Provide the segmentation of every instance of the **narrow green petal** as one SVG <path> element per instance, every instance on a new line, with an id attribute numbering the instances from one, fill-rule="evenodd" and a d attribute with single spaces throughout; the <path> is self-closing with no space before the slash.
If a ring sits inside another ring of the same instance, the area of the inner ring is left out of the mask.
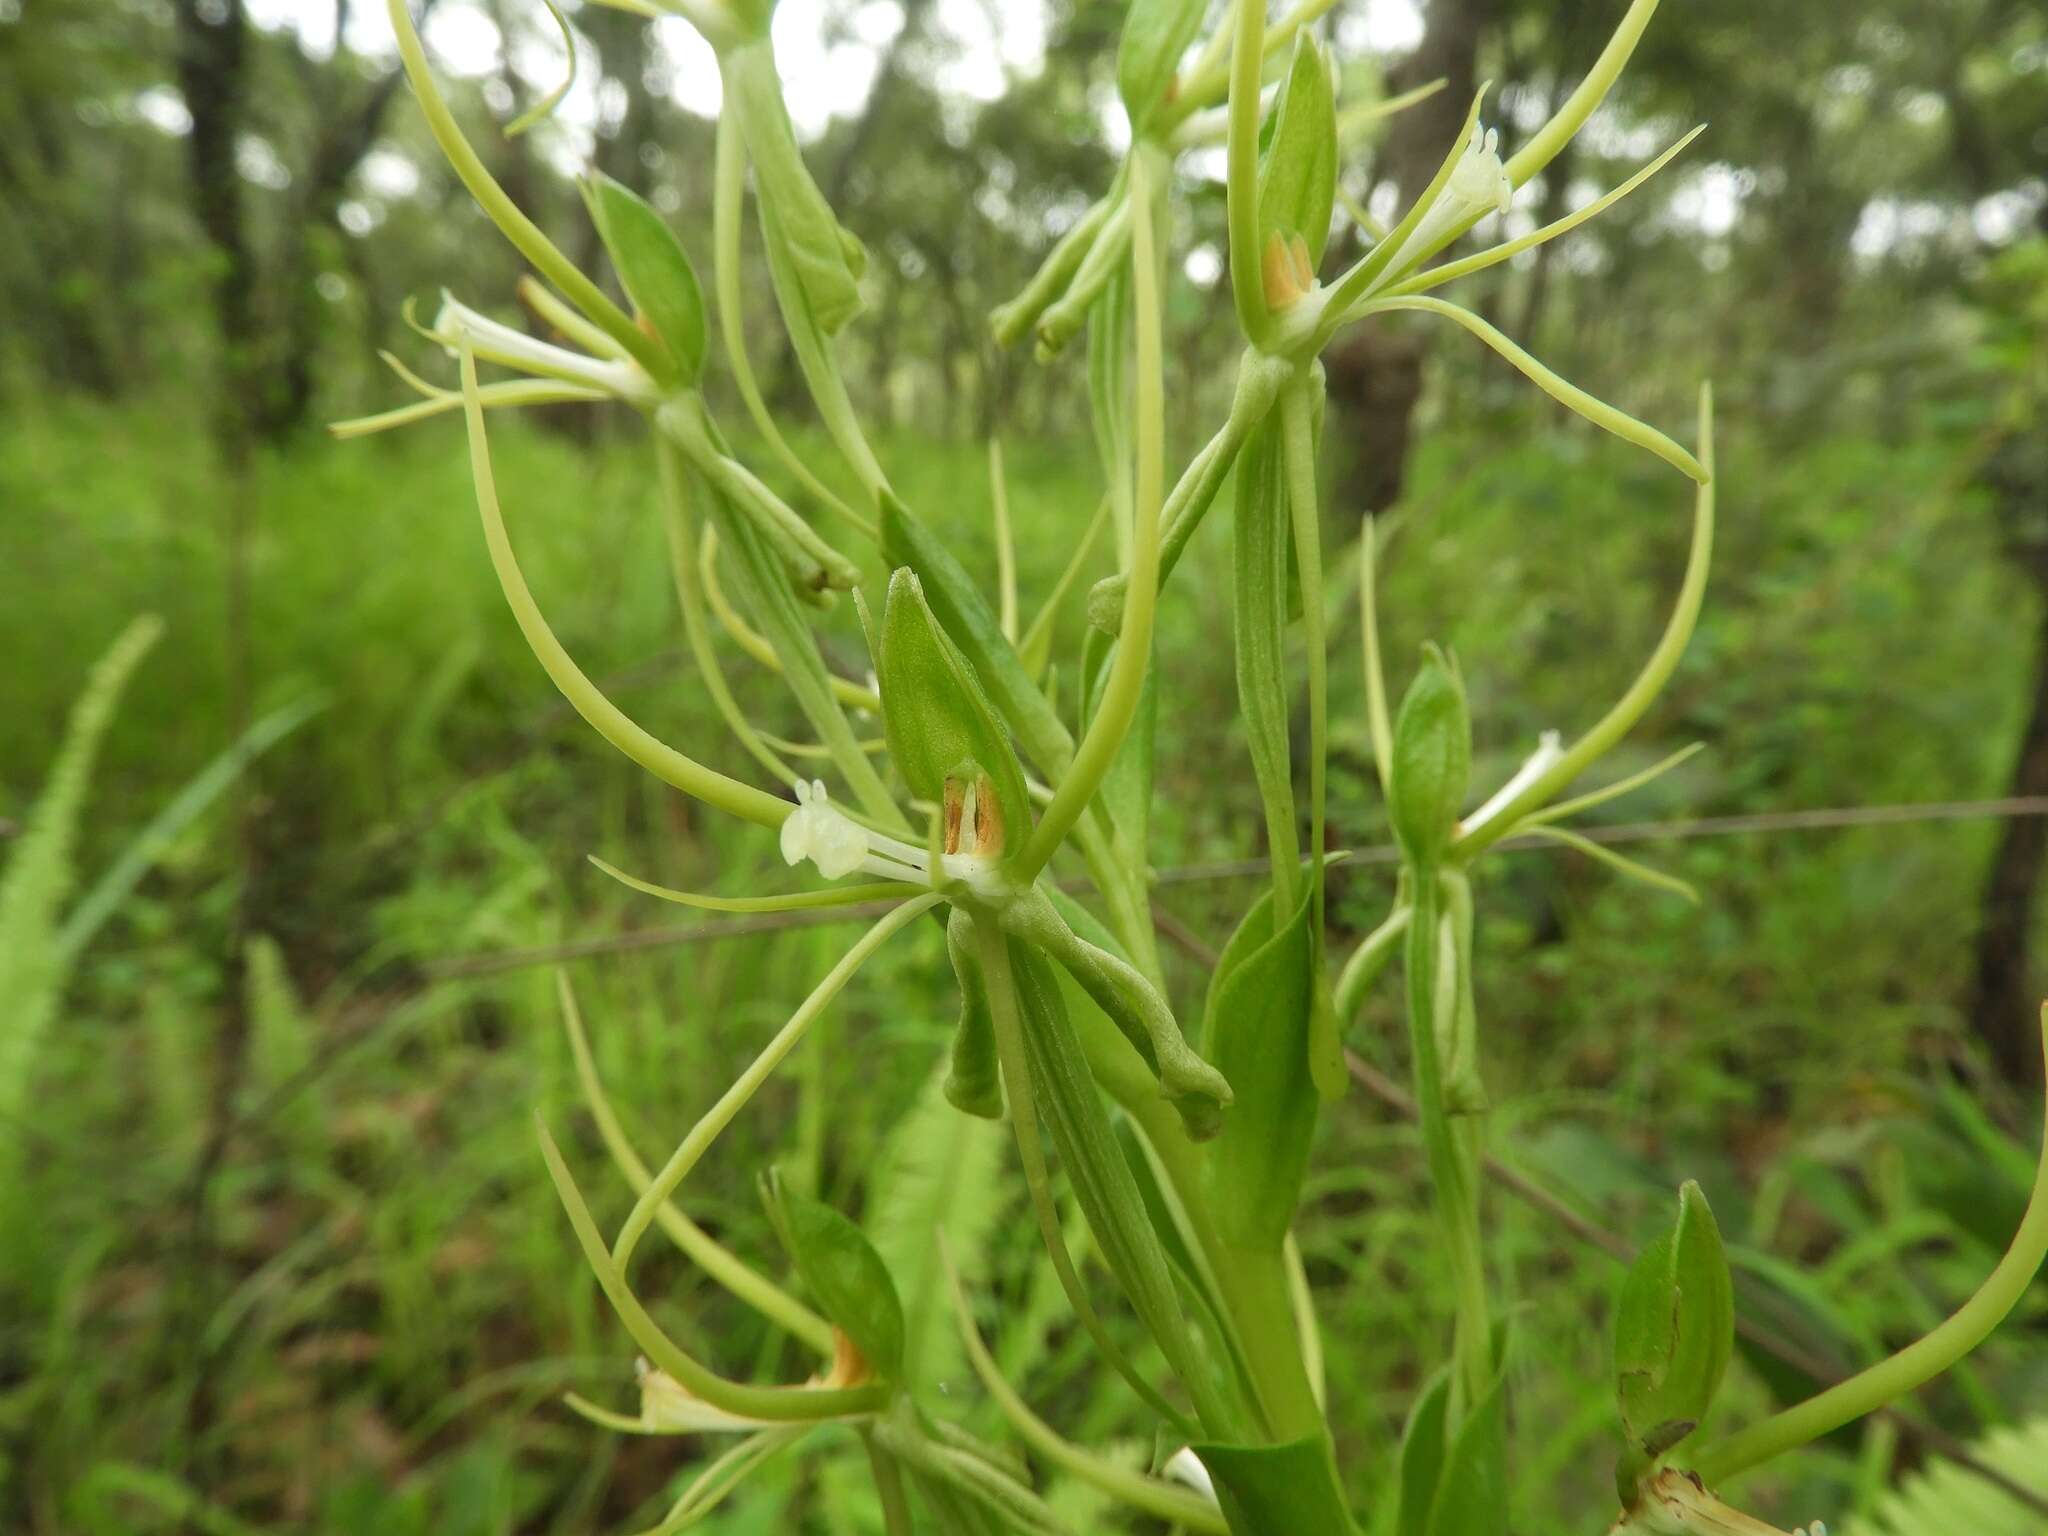
<path id="1" fill-rule="evenodd" d="M 1427 291 L 1449 281 L 1492 266 L 1571 231 L 1626 197 L 1682 152 L 1707 126 L 1701 123 L 1626 180 L 1596 200 L 1528 234 L 1412 276 L 1387 290 L 1389 296 L 1403 296 Z"/>
<path id="2" fill-rule="evenodd" d="M 1546 808 L 1525 819 L 1524 826 L 1555 822 L 1626 795 L 1662 776 L 1704 750 L 1705 743 L 1695 742 L 1669 755 L 1652 766 L 1588 793 Z"/>
<path id="3" fill-rule="evenodd" d="M 1662 432 L 1604 402 L 1562 378 L 1481 317 L 1446 301 L 1424 297 L 1378 298 L 1359 308 L 1357 315 L 1392 310 L 1416 310 L 1448 318 L 1479 339 L 1556 400 L 1599 427 L 1650 452 L 1703 485 L 1709 474 L 1697 458 Z"/>
<path id="4" fill-rule="evenodd" d="M 670 888 L 634 877 L 593 854 L 587 856 L 590 863 L 612 878 L 637 891 L 670 902 L 698 909 L 737 913 L 762 913 L 836 907 L 873 901 L 904 899 L 915 889 L 901 882 L 887 881 L 762 897 L 727 897 Z"/>
<path id="5" fill-rule="evenodd" d="M 552 0 L 542 0 L 558 25 L 567 57 L 563 79 L 553 90 L 505 127 L 506 138 L 516 137 L 552 115 L 574 84 L 576 59 L 575 40 L 567 19 Z"/>
<path id="6" fill-rule="evenodd" d="M 466 348 L 460 357 L 475 490 L 490 556 L 508 603 L 530 648 L 558 689 L 584 719 L 621 752 L 669 784 L 713 806 L 764 826 L 779 829 L 792 808 L 787 801 L 706 767 L 655 738 L 611 702 L 570 657 L 539 610 L 513 553 L 497 497 L 473 355 Z"/>
<path id="7" fill-rule="evenodd" d="M 1679 896 L 1695 905 L 1700 899 L 1697 890 L 1689 883 L 1646 864 L 1618 853 L 1575 832 L 1559 827 L 1539 825 L 1525 828 L 1529 835 L 1560 843 L 1607 865 L 1621 875 Z"/>

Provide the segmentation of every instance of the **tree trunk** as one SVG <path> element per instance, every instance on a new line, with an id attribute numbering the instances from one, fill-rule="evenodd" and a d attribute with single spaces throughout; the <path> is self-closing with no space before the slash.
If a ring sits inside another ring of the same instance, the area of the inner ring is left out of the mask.
<path id="1" fill-rule="evenodd" d="M 2042 1071 L 2038 1025 L 2043 998 L 2032 977 L 2030 959 L 2044 859 L 2048 854 L 2048 817 L 2009 817 L 2002 826 L 1982 896 L 1967 1017 L 1990 1053 L 2001 1077 L 2013 1083 L 2039 1084 Z M 2041 599 L 2031 703 L 2019 740 L 2006 793 L 2015 798 L 2048 796 L 2048 531 L 2048 454 L 2038 442 L 2017 438 L 1996 455 L 1980 477 L 1993 491 L 2013 559 L 2031 578 Z"/>
<path id="2" fill-rule="evenodd" d="M 241 181 L 236 159 L 246 79 L 247 33 L 241 0 L 176 0 L 178 80 L 192 121 L 186 146 L 195 215 L 214 253 L 213 300 L 222 348 L 216 428 L 230 452 L 240 454 L 259 415 L 260 341 L 255 301 L 256 265 L 247 232 Z"/>
<path id="3" fill-rule="evenodd" d="M 1415 410 L 1421 399 L 1426 342 L 1418 332 L 1387 333 L 1370 321 L 1326 357 L 1330 405 L 1350 421 L 1345 430 L 1356 447 L 1353 464 L 1344 468 L 1345 499 L 1362 514 L 1382 511 L 1399 499 L 1405 480 Z M 1493 0 L 1431 0 L 1426 34 L 1414 54 L 1388 76 L 1388 91 L 1394 93 L 1443 77 L 1446 88 L 1391 119 L 1383 153 L 1381 179 L 1396 188 L 1404 208 L 1429 182 L 1458 135 L 1476 88 L 1479 45 Z"/>

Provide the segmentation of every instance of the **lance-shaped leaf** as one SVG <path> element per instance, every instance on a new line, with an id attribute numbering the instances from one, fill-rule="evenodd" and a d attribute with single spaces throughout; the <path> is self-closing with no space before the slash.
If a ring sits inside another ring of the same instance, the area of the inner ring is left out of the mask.
<path id="1" fill-rule="evenodd" d="M 860 1228 L 833 1208 L 790 1188 L 772 1168 L 762 1179 L 764 1203 L 804 1285 L 822 1311 L 843 1331 L 869 1365 L 885 1380 L 899 1376 L 902 1368 L 905 1330 L 903 1311 L 895 1285 L 881 1258 Z"/>
<path id="2" fill-rule="evenodd" d="M 1672 1230 L 1647 1246 L 1631 1267 L 1616 1302 L 1614 1337 L 1617 1403 L 1632 1462 L 1660 1457 L 1694 1429 L 1710 1408 L 1733 1348 L 1733 1289 L 1717 1225 L 1698 1184 L 1688 1181 L 1680 1190 L 1677 1219 Z"/>
<path id="3" fill-rule="evenodd" d="M 1329 63 L 1315 39 L 1305 31 L 1298 34 L 1292 63 L 1273 110 L 1271 133 L 1261 159 L 1258 182 L 1261 249 L 1275 236 L 1298 236 L 1305 242 L 1311 269 L 1320 261 L 1328 236 L 1335 199 L 1337 143 Z"/>
<path id="4" fill-rule="evenodd" d="M 1237 1536 L 1355 1536 L 1356 1528 L 1346 1508 L 1337 1476 L 1333 1452 L 1327 1436 L 1317 1435 L 1277 1445 L 1198 1444 L 1191 1449 L 1211 1478 L 1230 1531 Z"/>
<path id="5" fill-rule="evenodd" d="M 1206 1052 L 1230 1084 L 1235 1100 L 1209 1159 L 1209 1185 L 1216 1223 L 1225 1240 L 1239 1247 L 1277 1253 L 1284 1241 L 1297 1206 L 1320 1103 L 1308 1057 L 1314 986 L 1310 891 L 1303 884 L 1290 917 L 1275 931 L 1271 890 L 1253 906 L 1225 948 L 1210 988 L 1206 1017 Z"/>
<path id="6" fill-rule="evenodd" d="M 1142 132 L 1155 110 L 1168 99 L 1182 54 L 1191 43 L 1207 8 L 1206 0 L 1132 0 L 1120 39 L 1117 60 L 1118 88 L 1135 132 Z"/>
<path id="7" fill-rule="evenodd" d="M 876 665 L 891 756 L 915 795 L 928 800 L 943 800 L 946 780 L 967 777 L 976 769 L 993 781 L 1003 817 L 1003 839 L 1013 844 L 1030 826 L 1030 806 L 1022 772 L 1003 727 L 971 667 L 932 613 L 915 572 L 903 567 L 892 575 L 879 631 Z"/>
<path id="8" fill-rule="evenodd" d="M 842 227 L 804 165 L 784 103 L 771 46 L 763 39 L 729 51 L 722 59 L 728 106 L 740 124 L 755 172 L 757 195 L 773 223 L 763 222 L 769 238 L 779 240 L 793 267 L 812 316 L 827 335 L 834 334 L 862 308 L 858 282 L 866 263 L 861 243 Z"/>
<path id="9" fill-rule="evenodd" d="M 693 383 L 701 376 L 706 346 L 706 310 L 696 273 L 674 232 L 651 205 L 611 177 L 595 172 L 582 184 L 592 216 L 623 288 L 639 314 L 661 342 L 683 383 Z"/>

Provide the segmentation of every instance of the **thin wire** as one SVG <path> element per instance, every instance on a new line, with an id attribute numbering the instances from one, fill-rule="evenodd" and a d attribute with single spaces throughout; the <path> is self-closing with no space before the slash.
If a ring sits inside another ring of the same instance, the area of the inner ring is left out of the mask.
<path id="1" fill-rule="evenodd" d="M 1586 829 L 1582 835 L 1596 844 L 1614 845 L 1773 833 L 2048 816 L 2048 796 L 1827 808 L 1625 824 Z M 478 952 L 430 962 L 421 969 L 429 981 L 472 978 L 598 956 L 694 944 L 827 924 L 869 921 L 889 908 L 885 902 L 706 921 L 599 936 L 552 945 Z M 1247 859 L 1193 864 L 1159 871 L 1154 884 L 1165 887 L 1261 876 L 1271 872 L 1268 859 Z M 1351 850 L 1338 868 L 1397 864 L 1400 852 L 1391 844 Z M 1495 851 L 1559 853 L 1561 849 L 1536 837 L 1519 836 L 1500 841 Z M 1078 880 L 1066 887 L 1077 892 L 1092 889 L 1092 881 Z"/>

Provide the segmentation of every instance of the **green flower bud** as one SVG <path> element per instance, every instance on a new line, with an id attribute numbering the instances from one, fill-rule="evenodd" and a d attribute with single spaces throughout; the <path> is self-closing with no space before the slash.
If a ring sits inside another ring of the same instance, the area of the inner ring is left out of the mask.
<path id="1" fill-rule="evenodd" d="M 1393 734 L 1390 810 L 1395 833 L 1410 863 L 1433 864 L 1455 832 L 1457 818 L 1467 793 L 1470 765 L 1470 727 L 1464 684 L 1454 662 L 1433 644 L 1425 644 L 1421 667 L 1400 708 Z"/>

